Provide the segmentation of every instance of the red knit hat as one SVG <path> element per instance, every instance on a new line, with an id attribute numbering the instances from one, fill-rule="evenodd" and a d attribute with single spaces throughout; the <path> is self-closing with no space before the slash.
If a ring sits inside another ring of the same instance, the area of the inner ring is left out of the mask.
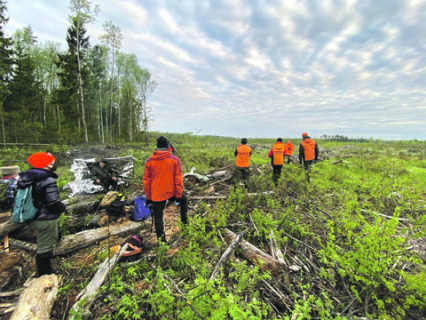
<path id="1" fill-rule="evenodd" d="M 302 133 L 302 137 L 308 136 L 308 133 Z"/>
<path id="2" fill-rule="evenodd" d="M 49 153 L 41 152 L 31 155 L 27 160 L 30 165 L 35 168 L 43 168 L 47 166 L 52 163 L 55 159 L 53 155 Z"/>

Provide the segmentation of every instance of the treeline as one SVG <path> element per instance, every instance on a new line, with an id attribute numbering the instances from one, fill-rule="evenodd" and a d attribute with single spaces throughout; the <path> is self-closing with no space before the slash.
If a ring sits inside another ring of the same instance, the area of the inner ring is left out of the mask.
<path id="1" fill-rule="evenodd" d="M 103 24 L 104 33 L 100 38 L 100 43 L 91 45 L 86 28 L 95 20 L 100 8 L 92 5 L 88 0 L 70 0 L 68 17 L 69 25 L 66 35 L 67 50 L 63 50 L 58 43 L 51 42 L 39 43 L 30 26 L 17 30 L 11 37 L 5 36 L 4 27 L 8 21 L 7 12 L 7 2 L 0 0 L 0 114 L 2 143 L 50 143 L 71 144 L 93 142 L 107 143 L 140 141 L 149 135 L 150 109 L 146 102 L 155 89 L 157 84 L 152 78 L 150 72 L 139 65 L 136 56 L 120 50 L 123 37 L 120 28 L 109 21 Z"/>

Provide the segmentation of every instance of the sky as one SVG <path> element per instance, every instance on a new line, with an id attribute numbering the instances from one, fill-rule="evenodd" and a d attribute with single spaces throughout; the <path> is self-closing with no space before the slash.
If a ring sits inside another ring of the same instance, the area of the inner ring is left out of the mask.
<path id="1" fill-rule="evenodd" d="M 124 52 L 136 54 L 139 64 L 150 71 L 158 86 L 148 102 L 154 119 L 150 129 L 165 132 L 197 132 L 201 134 L 241 137 L 299 137 L 304 131 L 313 137 L 336 134 L 354 137 L 389 139 L 426 139 L 426 0 L 269 0 L 155 0 L 92 0 L 92 4 L 99 4 L 101 10 L 95 23 L 87 26 L 91 45 L 100 43 L 99 36 L 104 33 L 102 27 L 103 21 L 111 21 L 121 29 L 123 36 L 122 48 Z M 40 44 L 49 41 L 60 42 L 62 49 L 66 49 L 65 37 L 68 25 L 69 0 L 8 0 L 7 8 L 10 19 L 5 29 L 9 36 L 17 29 L 30 25 Z"/>

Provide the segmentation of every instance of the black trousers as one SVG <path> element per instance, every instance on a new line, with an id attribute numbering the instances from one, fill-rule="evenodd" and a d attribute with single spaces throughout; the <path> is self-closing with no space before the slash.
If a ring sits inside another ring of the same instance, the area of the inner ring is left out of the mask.
<path id="1" fill-rule="evenodd" d="M 313 163 L 313 160 L 308 160 L 310 161 L 304 161 L 304 169 L 306 170 L 310 170 L 311 167 Z"/>
<path id="2" fill-rule="evenodd" d="M 287 164 L 291 164 L 289 163 L 292 162 L 291 155 L 285 155 L 285 157 L 287 160 Z"/>
<path id="3" fill-rule="evenodd" d="M 273 169 L 273 181 L 276 186 L 278 182 L 278 180 L 280 177 L 283 165 L 272 165 Z"/>
<path id="4" fill-rule="evenodd" d="M 155 229 L 158 241 L 166 242 L 166 238 L 164 230 L 164 226 L 163 217 L 165 205 L 167 200 L 163 200 L 165 201 L 155 202 L 153 201 L 152 205 L 153 207 L 153 212 L 155 225 Z M 180 208 L 181 220 L 183 224 L 188 224 L 188 199 L 185 193 L 183 193 L 181 199 L 180 204 Z M 170 201 L 174 201 L 175 197 L 169 199 Z"/>
<path id="5" fill-rule="evenodd" d="M 308 160 L 310 161 L 304 161 L 304 166 L 306 178 L 308 183 L 310 183 L 310 179 L 311 167 L 314 161 L 312 160 Z"/>

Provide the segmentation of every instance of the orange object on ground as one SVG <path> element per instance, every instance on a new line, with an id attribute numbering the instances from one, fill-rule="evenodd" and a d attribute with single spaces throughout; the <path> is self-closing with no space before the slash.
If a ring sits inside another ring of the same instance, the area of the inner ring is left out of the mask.
<path id="1" fill-rule="evenodd" d="M 236 166 L 241 168 L 245 168 L 250 166 L 250 155 L 252 151 L 252 149 L 248 146 L 244 144 L 241 144 L 237 149 L 237 155 L 236 162 Z"/>
<path id="2" fill-rule="evenodd" d="M 316 144 L 315 140 L 314 140 L 310 138 L 302 140 L 301 144 L 304 150 L 304 161 L 308 161 L 316 159 L 315 158 L 315 144 Z"/>
<path id="3" fill-rule="evenodd" d="M 276 165 L 283 165 L 284 161 L 285 148 L 282 142 L 276 142 L 273 147 L 273 164 Z"/>
<path id="4" fill-rule="evenodd" d="M 143 180 L 145 195 L 147 199 L 157 202 L 167 200 L 173 197 L 181 198 L 184 187 L 183 181 L 183 177 L 180 159 L 176 155 L 171 155 L 170 151 L 160 151 L 156 150 L 153 154 L 146 162 L 144 176 Z"/>

